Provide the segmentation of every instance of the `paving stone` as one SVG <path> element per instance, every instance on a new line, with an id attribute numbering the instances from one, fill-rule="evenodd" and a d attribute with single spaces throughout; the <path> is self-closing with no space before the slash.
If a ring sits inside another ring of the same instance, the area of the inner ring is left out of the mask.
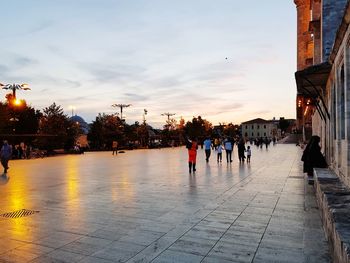
<path id="1" fill-rule="evenodd" d="M 80 239 L 70 243 L 60 248 L 63 250 L 75 253 L 86 255 L 90 255 L 100 250 L 108 245 L 112 243 L 112 241 L 105 239 L 90 237 L 84 237 Z"/>
<path id="2" fill-rule="evenodd" d="M 11 160 L 10 181 L 5 185 L 0 186 L 2 194 L 0 205 L 2 211 L 7 212 L 22 208 L 40 210 L 39 214 L 15 220 L 0 217 L 0 261 L 67 262 L 152 262 L 204 262 L 252 262 L 287 262 L 327 262 L 329 254 L 312 188 L 305 187 L 305 180 L 289 176 L 303 177 L 300 161 L 302 150 L 292 145 L 278 145 L 266 151 L 254 151 L 254 158 L 249 166 L 236 163 L 219 165 L 212 159 L 206 165 L 204 152 L 199 148 L 197 175 L 187 175 L 187 151 L 183 148 L 131 151 L 116 157 L 109 152 L 87 153 L 83 155 L 62 156 L 37 160 Z"/>
<path id="3" fill-rule="evenodd" d="M 213 240 L 200 238 L 193 238 L 186 236 L 184 236 L 176 241 L 169 249 L 172 250 L 188 253 L 192 254 L 205 256 L 213 247 L 217 241 Z"/>
<path id="4" fill-rule="evenodd" d="M 153 261 L 151 262 L 158 263 L 179 263 L 177 262 L 186 263 L 194 263 L 198 262 L 199 263 L 203 258 L 203 256 L 196 255 L 187 253 L 180 252 L 178 251 L 166 250 L 165 252 L 160 255 Z"/>
<path id="5" fill-rule="evenodd" d="M 78 262 L 84 258 L 84 256 L 80 254 L 72 253 L 67 251 L 59 250 L 55 250 L 47 254 L 40 256 L 36 258 L 32 261 L 30 261 L 34 263 L 49 262 L 68 262 L 66 263 L 73 262 Z"/>

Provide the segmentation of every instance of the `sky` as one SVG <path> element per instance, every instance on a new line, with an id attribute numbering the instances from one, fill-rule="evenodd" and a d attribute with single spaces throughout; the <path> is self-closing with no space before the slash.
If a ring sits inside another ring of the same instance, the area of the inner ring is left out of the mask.
<path id="1" fill-rule="evenodd" d="M 71 116 L 71 105 L 76 108 L 74 112 L 90 123 L 100 113 L 110 114 L 117 111 L 111 104 L 125 103 L 133 105 L 124 111 L 127 123 L 142 122 L 143 109 L 147 109 L 147 122 L 156 127 L 161 127 L 167 118 L 160 115 L 165 112 L 176 113 L 175 119 L 182 117 L 187 121 L 199 115 L 215 124 L 232 122 L 236 124 L 255 118 L 271 119 L 275 117 L 295 118 L 295 103 L 296 89 L 294 75 L 296 68 L 296 8 L 292 0 L 252 0 L 248 1 L 232 0 L 33 0 L 10 0 L 1 4 L 2 21 L 0 25 L 0 82 L 5 84 L 12 83 L 28 83 L 31 90 L 18 92 L 17 97 L 25 100 L 35 108 L 41 109 L 55 103 L 61 106 Z M 4 101 L 6 91 L 2 89 L 0 95 Z"/>

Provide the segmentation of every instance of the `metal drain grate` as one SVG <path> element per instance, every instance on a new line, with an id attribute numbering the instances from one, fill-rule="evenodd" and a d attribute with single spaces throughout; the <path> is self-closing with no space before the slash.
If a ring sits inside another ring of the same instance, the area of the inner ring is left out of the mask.
<path id="1" fill-rule="evenodd" d="M 1 214 L 0 216 L 7 218 L 19 218 L 24 217 L 37 213 L 39 213 L 39 211 L 30 210 L 24 209 L 22 209 L 17 211 Z"/>

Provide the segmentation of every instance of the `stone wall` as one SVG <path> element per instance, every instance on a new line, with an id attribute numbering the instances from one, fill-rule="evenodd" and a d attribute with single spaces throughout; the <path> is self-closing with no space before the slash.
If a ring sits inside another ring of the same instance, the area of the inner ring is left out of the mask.
<path id="1" fill-rule="evenodd" d="M 330 251 L 332 255 L 334 263 L 350 263 L 350 191 L 331 170 L 314 168 L 315 181 L 316 197 L 320 211 L 324 229 L 328 240 L 329 241 Z"/>
<path id="2" fill-rule="evenodd" d="M 322 13 L 322 45 L 323 61 L 327 61 L 332 50 L 335 39 L 336 34 L 342 20 L 344 14 L 344 10 L 348 0 L 323 0 Z"/>

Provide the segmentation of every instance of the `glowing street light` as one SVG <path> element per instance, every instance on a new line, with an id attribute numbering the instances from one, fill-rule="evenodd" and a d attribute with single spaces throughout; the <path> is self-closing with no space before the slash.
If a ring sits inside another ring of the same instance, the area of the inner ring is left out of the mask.
<path id="1" fill-rule="evenodd" d="M 21 100 L 16 98 L 15 100 L 14 98 L 13 104 L 16 106 L 21 106 L 22 102 Z"/>
<path id="2" fill-rule="evenodd" d="M 143 122 L 145 125 L 146 121 L 146 116 L 148 112 L 148 110 L 146 109 L 144 109 L 143 118 Z"/>
<path id="3" fill-rule="evenodd" d="M 31 90 L 28 86 L 28 84 L 4 84 L 0 83 L 0 87 L 3 89 L 7 90 L 11 90 L 12 91 L 12 95 L 15 100 L 16 98 L 16 91 L 19 90 Z"/>
<path id="4" fill-rule="evenodd" d="M 74 116 L 74 112 L 76 109 L 76 107 L 72 105 L 70 105 L 69 108 L 70 108 L 72 113 L 72 118 Z"/>

